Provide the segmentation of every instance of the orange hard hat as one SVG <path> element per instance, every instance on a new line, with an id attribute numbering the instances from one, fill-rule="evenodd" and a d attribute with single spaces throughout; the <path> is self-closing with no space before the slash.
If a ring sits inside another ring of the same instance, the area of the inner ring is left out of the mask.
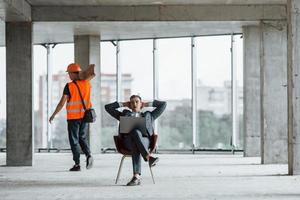
<path id="1" fill-rule="evenodd" d="M 72 63 L 68 65 L 66 73 L 67 72 L 77 72 L 81 71 L 80 65 L 76 63 Z"/>

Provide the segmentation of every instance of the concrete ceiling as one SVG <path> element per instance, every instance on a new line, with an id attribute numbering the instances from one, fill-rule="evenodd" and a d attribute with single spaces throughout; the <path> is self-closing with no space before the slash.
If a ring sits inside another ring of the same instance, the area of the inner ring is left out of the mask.
<path id="1" fill-rule="evenodd" d="M 200 22 L 34 22 L 34 43 L 45 43 L 49 42 L 53 43 L 66 42 L 73 42 L 73 35 L 101 35 L 101 40 L 118 40 L 142 38 L 172 37 L 200 35 L 222 34 L 235 33 L 241 33 L 242 25 L 257 25 L 257 22 L 205 22 Z"/>
<path id="2" fill-rule="evenodd" d="M 117 20 L 115 21 L 91 21 L 65 22 L 67 21 L 58 22 L 55 20 L 50 22 L 42 21 L 34 21 L 33 26 L 33 41 L 35 44 L 46 43 L 50 43 L 73 42 L 73 35 L 101 35 L 101 40 L 115 40 L 151 38 L 172 37 L 177 37 L 199 35 L 210 35 L 221 34 L 238 33 L 242 32 L 242 26 L 249 25 L 257 25 L 257 21 L 242 20 L 240 21 L 205 21 L 207 20 L 199 21 L 127 21 L 121 22 Z M 80 6 L 112 6 L 145 5 L 175 5 L 190 4 L 204 5 L 208 4 L 233 5 L 243 5 L 248 8 L 248 5 L 265 4 L 275 5 L 280 4 L 286 4 L 286 0 L 25 0 L 21 1 L 12 1 L 13 4 L 9 4 L 12 10 L 16 6 L 20 6 L 22 15 L 23 6 L 26 2 L 33 7 L 43 6 L 47 7 L 56 6 Z M 0 21 L 0 45 L 4 47 L 5 41 L 5 23 Z M 7 7 L 6 3 L 2 5 L 0 0 L 0 8 L 5 11 Z"/>
<path id="3" fill-rule="evenodd" d="M 139 39 L 151 38 L 170 37 L 175 37 L 190 36 L 223 34 L 238 33 L 242 33 L 242 26 L 251 25 L 258 25 L 258 22 L 245 22 L 247 21 L 239 22 L 206 22 L 203 21 L 199 22 L 34 22 L 33 27 L 33 44 L 50 43 L 60 43 L 64 42 L 68 43 L 73 42 L 73 35 L 101 35 L 101 40 L 112 40 Z M 0 46 L 5 46 L 5 23 L 0 21 Z"/>
<path id="4" fill-rule="evenodd" d="M 27 0 L 27 2 L 33 6 L 90 6 L 88 5 L 107 6 L 113 5 L 115 6 L 120 5 L 124 6 L 125 5 L 170 5 L 193 4 L 201 5 L 210 4 L 232 4 L 236 5 L 259 4 L 286 4 L 287 0 Z"/>

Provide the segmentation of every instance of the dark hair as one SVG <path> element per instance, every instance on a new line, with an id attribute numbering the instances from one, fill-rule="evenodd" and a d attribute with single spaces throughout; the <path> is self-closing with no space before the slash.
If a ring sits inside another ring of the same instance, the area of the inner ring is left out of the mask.
<path id="1" fill-rule="evenodd" d="M 130 98 L 130 100 L 137 97 L 138 99 L 139 97 L 140 101 L 142 101 L 141 97 L 138 95 L 131 95 Z"/>

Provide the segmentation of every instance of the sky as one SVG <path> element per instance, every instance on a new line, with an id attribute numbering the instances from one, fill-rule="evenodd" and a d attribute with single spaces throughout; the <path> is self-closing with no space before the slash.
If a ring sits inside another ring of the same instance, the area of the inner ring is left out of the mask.
<path id="1" fill-rule="evenodd" d="M 175 39 L 164 39 L 158 40 L 158 77 L 159 98 L 174 99 L 191 98 L 191 38 L 177 38 Z M 215 36 L 213 37 L 202 37 L 196 38 L 197 64 L 197 78 L 204 84 L 210 86 L 223 86 L 225 80 L 230 80 L 231 76 L 231 66 L 230 53 L 231 41 L 230 36 Z M 152 78 L 153 74 L 152 69 L 153 60 L 152 55 L 152 40 L 139 40 L 137 41 L 127 41 L 121 42 L 120 49 L 121 59 L 121 65 L 123 73 L 131 73 L 134 78 L 132 88 L 132 92 L 141 94 L 144 99 L 153 99 L 152 89 L 153 82 Z M 101 47 L 102 54 L 101 65 L 102 72 L 109 73 L 115 73 L 115 49 L 111 43 L 104 43 Z M 242 85 L 243 74 L 242 67 L 242 54 L 243 56 L 242 39 L 236 35 L 238 56 L 237 61 L 240 71 L 238 69 L 239 85 Z"/>
<path id="2" fill-rule="evenodd" d="M 176 99 L 191 98 L 191 38 L 174 38 L 172 39 L 162 39 L 158 40 L 158 84 L 159 98 L 164 99 Z M 230 48 L 230 36 L 212 36 L 210 37 L 200 37 L 196 38 L 197 79 L 204 85 L 222 87 L 225 80 L 230 80 L 231 75 Z M 145 100 L 153 100 L 153 78 L 152 63 L 153 65 L 152 48 L 153 44 L 152 40 L 132 40 L 130 41 L 122 41 L 120 44 L 120 57 L 122 72 L 132 74 L 133 78 L 132 87 L 132 93 L 141 95 Z M 33 52 L 34 82 L 34 110 L 38 109 L 38 84 L 39 76 L 47 73 L 47 60 L 46 49 L 39 45 L 34 45 Z M 53 60 L 53 75 L 61 71 L 65 71 L 68 64 L 74 62 L 74 44 L 59 44 L 53 50 L 52 56 Z M 116 73 L 116 61 L 115 48 L 113 44 L 109 42 L 101 42 L 101 73 Z M 5 117 L 6 111 L 6 79 L 5 48 L 0 46 L 0 119 Z M 243 61 L 242 57 L 243 53 L 242 39 L 238 36 L 235 36 L 237 52 L 238 84 L 242 87 L 243 73 Z"/>

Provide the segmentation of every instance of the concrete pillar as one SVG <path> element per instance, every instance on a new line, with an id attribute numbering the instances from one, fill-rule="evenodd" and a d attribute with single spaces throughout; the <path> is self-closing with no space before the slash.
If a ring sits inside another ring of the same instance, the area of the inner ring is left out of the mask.
<path id="1" fill-rule="evenodd" d="M 261 156 L 263 164 L 276 163 L 287 163 L 287 31 L 285 22 L 273 21 L 262 21 L 261 24 L 261 99 L 262 103 L 261 114 L 262 112 L 261 121 L 261 131 L 262 135 L 261 146 Z"/>
<path id="2" fill-rule="evenodd" d="M 247 26 L 243 28 L 244 54 L 244 157 L 253 157 L 260 156 L 260 152 L 261 146 L 260 147 L 261 134 L 260 130 L 261 128 L 260 121 L 261 116 L 260 107 L 261 107 L 260 92 L 260 28 L 257 26 Z"/>
<path id="3" fill-rule="evenodd" d="M 300 173 L 300 81 L 299 77 L 300 69 L 300 57 L 299 53 L 300 47 L 300 31 L 298 27 L 300 26 L 300 17 L 299 13 L 300 7 L 300 2 L 297 0 L 287 0 L 288 26 L 288 113 L 288 137 L 288 164 L 289 174 L 292 175 L 292 174 L 299 175 Z"/>
<path id="4" fill-rule="evenodd" d="M 95 123 L 91 123 L 89 127 L 89 142 L 92 153 L 101 153 L 101 132 L 100 134 L 101 126 L 101 118 L 100 120 L 101 112 L 101 101 L 100 72 L 100 36 L 78 35 L 79 36 L 74 36 L 75 62 L 80 64 L 83 70 L 90 64 L 95 64 L 95 71 L 96 77 L 91 80 L 92 88 L 92 103 L 93 107 L 96 111 L 97 119 Z"/>
<path id="5" fill-rule="evenodd" d="M 7 82 L 6 84 L 7 90 L 7 156 L 6 161 L 8 166 L 32 166 L 33 164 L 33 107 L 33 79 L 32 56 L 32 22 L 6 22 L 6 72 Z"/>

